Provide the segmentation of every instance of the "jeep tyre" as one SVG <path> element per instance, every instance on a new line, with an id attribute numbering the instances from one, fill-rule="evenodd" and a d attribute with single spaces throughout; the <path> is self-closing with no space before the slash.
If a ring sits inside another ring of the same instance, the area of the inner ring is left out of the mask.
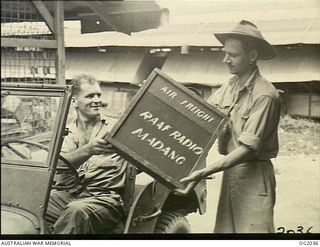
<path id="1" fill-rule="evenodd" d="M 189 224 L 187 220 L 181 213 L 175 212 L 167 212 L 161 215 L 160 215 L 157 223 L 155 229 L 154 233 L 191 233 L 191 229 Z"/>

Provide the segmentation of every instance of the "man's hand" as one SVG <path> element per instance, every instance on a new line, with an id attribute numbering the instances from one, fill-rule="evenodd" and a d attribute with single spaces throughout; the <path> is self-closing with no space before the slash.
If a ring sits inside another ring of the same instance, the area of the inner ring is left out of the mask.
<path id="1" fill-rule="evenodd" d="M 187 183 L 187 186 L 183 189 L 176 189 L 174 190 L 174 194 L 178 195 L 183 196 L 187 195 L 190 191 L 194 189 L 194 188 L 201 180 L 205 178 L 205 168 L 200 170 L 195 171 L 190 175 L 180 180 L 181 183 Z"/>
<path id="2" fill-rule="evenodd" d="M 87 144 L 87 146 L 89 150 L 89 154 L 92 155 L 109 154 L 114 154 L 118 152 L 118 150 L 105 140 L 101 138 L 95 138 Z"/>
<path id="3" fill-rule="evenodd" d="M 124 159 L 119 155 L 121 154 L 116 153 L 110 157 L 112 158 L 112 159 L 118 162 L 119 161 L 122 159 Z"/>
<path id="4" fill-rule="evenodd" d="M 187 177 L 181 179 L 180 181 L 181 183 L 188 182 L 199 181 L 204 178 L 204 174 L 203 174 L 205 170 L 205 169 L 206 168 L 195 171 L 190 175 Z"/>
<path id="5" fill-rule="evenodd" d="M 194 188 L 198 183 L 198 181 L 194 181 L 190 182 L 184 189 L 176 189 L 174 190 L 174 194 L 181 196 L 186 196 L 188 194 L 190 194 L 188 193 L 194 189 Z"/>

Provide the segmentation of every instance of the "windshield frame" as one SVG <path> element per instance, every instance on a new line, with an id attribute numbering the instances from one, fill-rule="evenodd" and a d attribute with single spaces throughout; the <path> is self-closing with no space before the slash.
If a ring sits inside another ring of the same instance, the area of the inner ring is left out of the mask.
<path id="1" fill-rule="evenodd" d="M 42 167 L 51 170 L 55 170 L 62 143 L 65 133 L 65 128 L 67 117 L 69 111 L 71 99 L 71 93 L 72 87 L 64 85 L 38 84 L 12 83 L 2 83 L 1 92 L 1 96 L 11 95 L 24 96 L 59 97 L 59 103 L 57 109 L 56 115 L 54 121 L 51 132 L 50 140 L 50 144 L 48 146 L 48 153 L 45 161 L 44 162 L 28 160 L 9 159 L 1 158 L 1 164 L 34 167 Z M 30 138 L 27 140 L 32 140 L 32 137 L 28 137 Z"/>

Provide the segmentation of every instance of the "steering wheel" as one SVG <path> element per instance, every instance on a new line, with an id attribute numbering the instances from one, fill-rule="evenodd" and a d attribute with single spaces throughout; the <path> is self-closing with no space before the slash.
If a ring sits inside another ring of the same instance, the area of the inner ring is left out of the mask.
<path id="1" fill-rule="evenodd" d="M 29 160 L 31 158 L 29 157 L 25 154 L 13 146 L 9 145 L 12 143 L 19 143 L 20 140 L 9 140 L 11 141 L 7 141 L 1 142 L 1 152 L 3 147 L 7 147 L 8 149 L 12 151 L 21 158 L 25 160 Z"/>
<path id="2" fill-rule="evenodd" d="M 70 170 L 75 180 L 71 185 L 52 185 L 53 190 L 54 189 L 69 189 L 74 188 L 78 183 L 79 185 L 79 176 L 77 171 L 71 163 L 61 155 L 59 153 L 57 158 L 67 165 L 67 167 L 56 167 L 56 171 L 68 171 Z M 1 149 L 5 146 L 16 153 L 19 156 L 24 159 L 30 159 L 27 156 L 15 148 L 10 145 L 10 143 L 18 143 L 31 145 L 39 148 L 48 152 L 49 148 L 46 146 L 40 143 L 28 140 L 16 139 L 12 140 L 10 140 L 2 142 L 1 145 Z"/>

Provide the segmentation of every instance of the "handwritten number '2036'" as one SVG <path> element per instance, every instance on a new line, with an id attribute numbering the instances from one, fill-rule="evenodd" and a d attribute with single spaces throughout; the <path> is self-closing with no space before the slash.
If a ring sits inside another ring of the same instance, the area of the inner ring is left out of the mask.
<path id="1" fill-rule="evenodd" d="M 306 232 L 303 231 L 304 227 L 303 229 L 303 226 L 298 226 L 296 231 L 290 229 L 286 231 L 287 230 L 283 227 L 278 227 L 277 230 L 280 231 L 276 233 L 297 233 L 295 232 L 299 233 L 312 233 L 310 232 L 313 227 L 314 226 L 309 227 Z"/>

